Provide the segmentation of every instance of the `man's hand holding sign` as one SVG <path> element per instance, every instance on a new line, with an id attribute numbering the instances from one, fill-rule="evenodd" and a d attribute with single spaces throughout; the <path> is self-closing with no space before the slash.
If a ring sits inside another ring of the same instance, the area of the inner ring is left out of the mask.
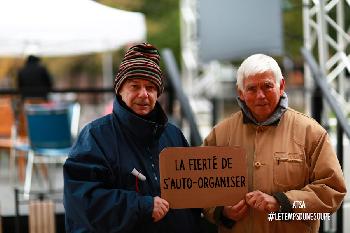
<path id="1" fill-rule="evenodd" d="M 169 202 L 171 208 L 202 208 L 216 206 L 229 206 L 235 204 L 244 199 L 247 192 L 247 171 L 246 158 L 244 150 L 238 147 L 180 147 L 176 148 L 168 148 L 162 151 L 160 155 L 160 178 L 161 196 Z"/>

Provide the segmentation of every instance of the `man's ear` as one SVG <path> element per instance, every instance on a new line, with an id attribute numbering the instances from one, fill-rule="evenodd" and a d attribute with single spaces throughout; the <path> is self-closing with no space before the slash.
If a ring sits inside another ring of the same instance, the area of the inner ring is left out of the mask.
<path id="1" fill-rule="evenodd" d="M 238 86 L 236 86 L 236 90 L 240 99 L 243 100 L 244 100 L 244 96 L 242 91 L 240 90 Z"/>
<path id="2" fill-rule="evenodd" d="M 282 96 L 284 92 L 285 88 L 285 79 L 283 78 L 280 83 L 280 96 Z"/>

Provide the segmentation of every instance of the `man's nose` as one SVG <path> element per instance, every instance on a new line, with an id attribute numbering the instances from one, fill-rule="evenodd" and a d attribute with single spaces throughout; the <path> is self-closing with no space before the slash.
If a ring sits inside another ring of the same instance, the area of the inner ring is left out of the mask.
<path id="1" fill-rule="evenodd" d="M 148 93 L 145 87 L 141 87 L 139 92 L 139 96 L 144 98 L 148 97 Z"/>
<path id="2" fill-rule="evenodd" d="M 257 94 L 257 98 L 265 98 L 265 94 L 263 90 L 259 88 L 258 87 Z"/>

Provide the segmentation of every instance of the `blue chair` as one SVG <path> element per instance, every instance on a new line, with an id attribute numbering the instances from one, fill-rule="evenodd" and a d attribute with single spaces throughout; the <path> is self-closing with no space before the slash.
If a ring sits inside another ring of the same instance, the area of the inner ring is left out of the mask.
<path id="1" fill-rule="evenodd" d="M 29 197 L 31 186 L 33 165 L 42 163 L 47 164 L 56 163 L 63 164 L 73 143 L 74 137 L 77 133 L 80 108 L 79 104 L 27 104 L 25 107 L 25 112 L 27 121 L 29 145 L 23 145 L 16 148 L 19 150 L 24 150 L 28 152 L 28 157 L 24 187 L 24 195 Z M 48 179 L 49 188 L 51 189 L 50 179 Z"/>

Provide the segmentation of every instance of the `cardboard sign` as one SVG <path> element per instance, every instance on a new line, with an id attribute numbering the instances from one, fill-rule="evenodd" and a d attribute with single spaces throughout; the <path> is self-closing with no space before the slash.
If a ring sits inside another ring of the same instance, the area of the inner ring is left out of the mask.
<path id="1" fill-rule="evenodd" d="M 160 177 L 161 197 L 169 202 L 171 208 L 202 208 L 218 206 L 233 205 L 243 199 L 248 189 L 246 153 L 241 147 L 174 147 L 164 149 L 160 155 Z"/>

